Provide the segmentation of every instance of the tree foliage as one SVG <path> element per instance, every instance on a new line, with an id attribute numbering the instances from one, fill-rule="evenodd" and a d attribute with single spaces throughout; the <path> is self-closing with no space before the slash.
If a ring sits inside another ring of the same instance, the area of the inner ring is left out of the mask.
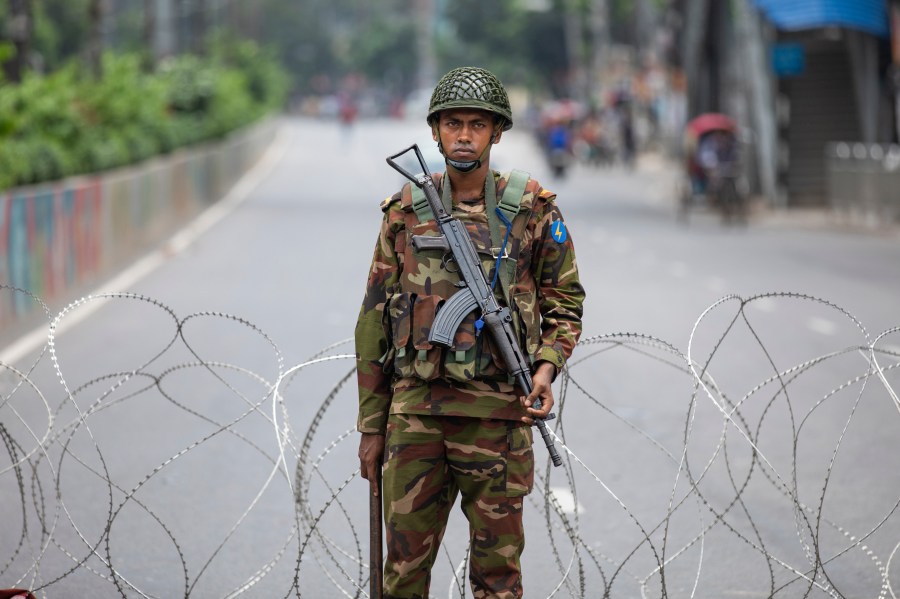
<path id="1" fill-rule="evenodd" d="M 359 74 L 375 85 L 382 85 L 396 91 L 407 92 L 414 87 L 420 58 L 417 53 L 416 36 L 423 26 L 435 45 L 439 69 L 444 70 L 463 65 L 483 65 L 496 72 L 505 82 L 547 85 L 566 64 L 561 20 L 556 9 L 544 13 L 525 10 L 520 0 L 455 0 L 438 3 L 437 21 L 434 25 L 418 23 L 410 1 L 388 0 L 372 3 L 355 0 L 306 0 L 301 3 L 291 0 L 264 0 L 264 24 L 261 36 L 277 50 L 283 62 L 295 78 L 297 90 L 300 94 L 320 92 L 315 82 L 324 77 L 333 82 L 348 74 Z"/>
<path id="2" fill-rule="evenodd" d="M 0 189 L 54 179 L 74 174 L 97 171 L 135 162 L 180 146 L 218 137 L 254 121 L 283 104 L 287 87 L 287 77 L 271 57 L 252 42 L 227 43 L 212 57 L 203 57 L 187 54 L 166 61 L 152 74 L 144 70 L 139 55 L 106 53 L 103 58 L 103 77 L 97 81 L 88 76 L 83 65 L 73 61 L 50 75 L 28 73 L 21 84 L 0 86 Z"/>
<path id="3" fill-rule="evenodd" d="M 409 84 L 409 75 L 416 71 L 415 37 L 413 23 L 407 20 L 395 20 L 378 17 L 370 32 L 365 35 L 353 36 L 346 57 L 342 62 L 347 70 L 364 73 L 371 77 L 375 76 L 385 82 Z"/>
<path id="4" fill-rule="evenodd" d="M 443 71 L 456 66 L 478 64 L 494 70 L 504 81 L 549 89 L 561 93 L 556 88 L 569 69 L 562 15 L 570 8 L 581 14 L 583 45 L 590 44 L 588 17 L 593 0 L 549 0 L 549 11 L 528 10 L 525 0 L 438 0 L 433 3 L 436 11 L 434 24 L 419 24 L 412 0 L 257 0 L 252 3 L 236 3 L 242 24 L 231 24 L 272 49 L 291 76 L 295 90 L 299 94 L 330 92 L 346 74 L 362 75 L 369 83 L 403 93 L 414 88 L 420 59 L 417 52 L 416 34 L 423 26 L 433 42 L 439 69 Z M 88 37 L 88 0 L 32 0 L 35 13 L 33 49 L 48 73 L 62 66 L 67 58 L 83 55 Z M 142 36 L 142 9 L 139 3 L 121 1 L 108 4 L 114 8 L 106 24 L 107 38 L 118 51 L 147 51 Z M 638 4 L 643 3 L 658 11 L 667 0 L 607 0 L 612 42 L 633 43 Z M 220 16 L 217 23 L 224 28 L 230 24 Z M 7 4 L 0 2 L 0 21 Z M 213 2 L 203 4 L 212 11 Z"/>

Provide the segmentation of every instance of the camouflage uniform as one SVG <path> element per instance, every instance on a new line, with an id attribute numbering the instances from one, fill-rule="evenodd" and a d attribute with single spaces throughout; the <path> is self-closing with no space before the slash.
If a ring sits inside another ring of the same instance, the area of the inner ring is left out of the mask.
<path id="1" fill-rule="evenodd" d="M 409 184 L 382 204 L 384 216 L 357 325 L 356 346 L 359 393 L 358 431 L 386 435 L 383 495 L 387 536 L 384 597 L 427 598 L 430 573 L 450 510 L 459 492 L 471 533 L 470 580 L 476 597 L 522 597 L 519 558 L 524 545 L 522 522 L 523 497 L 531 491 L 533 480 L 532 430 L 518 420 L 528 414 L 517 399 L 524 393 L 514 385 L 488 335 L 475 335 L 475 313 L 464 319 L 449 350 L 427 342 L 431 325 L 443 302 L 457 290 L 458 275 L 441 250 L 413 250 L 412 235 L 440 235 L 435 221 L 420 222 L 413 211 Z M 573 246 L 552 193 L 529 179 L 512 227 L 509 255 L 517 257 L 509 293 L 523 352 L 532 362 L 549 361 L 559 370 L 571 353 L 580 334 L 584 291 L 579 281 Z M 452 215 L 464 223 L 491 280 L 495 263 L 484 200 L 453 203 Z M 506 179 L 493 172 L 498 198 L 505 191 Z M 502 289 L 494 289 L 499 301 L 504 304 Z M 441 190 L 441 177 L 436 175 L 436 186 Z"/>

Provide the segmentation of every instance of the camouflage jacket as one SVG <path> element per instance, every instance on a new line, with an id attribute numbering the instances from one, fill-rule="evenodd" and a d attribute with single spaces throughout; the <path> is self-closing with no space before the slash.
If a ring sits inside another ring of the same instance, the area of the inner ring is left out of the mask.
<path id="1" fill-rule="evenodd" d="M 440 235 L 436 221 L 420 222 L 413 211 L 408 183 L 403 190 L 381 203 L 384 214 L 355 331 L 359 402 L 357 427 L 360 432 L 384 434 L 388 413 L 466 416 L 479 418 L 518 419 L 525 413 L 516 398 L 522 393 L 513 383 L 487 334 L 475 334 L 476 313 L 469 314 L 460 326 L 449 349 L 431 345 L 427 338 L 435 315 L 447 298 L 458 290 L 459 277 L 451 261 L 448 265 L 442 249 L 414 250 L 410 239 L 415 235 Z M 509 255 L 517 259 L 508 295 L 523 353 L 533 362 L 548 361 L 561 369 L 581 334 L 582 309 L 585 293 L 579 279 L 572 241 L 555 201 L 555 195 L 529 179 L 509 240 Z M 495 263 L 484 199 L 471 202 L 454 202 L 451 215 L 464 223 L 482 259 L 484 271 L 491 280 Z M 494 171 L 498 198 L 505 189 L 506 180 Z M 498 284 L 494 291 L 501 304 L 506 304 Z"/>

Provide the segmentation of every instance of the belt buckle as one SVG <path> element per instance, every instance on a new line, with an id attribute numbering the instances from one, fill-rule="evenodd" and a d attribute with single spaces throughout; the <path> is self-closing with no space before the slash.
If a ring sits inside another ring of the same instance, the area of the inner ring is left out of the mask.
<path id="1" fill-rule="evenodd" d="M 492 247 L 490 251 L 492 256 L 494 259 L 498 258 L 501 248 Z M 503 254 L 502 259 L 508 259 L 510 258 L 507 247 L 503 248 Z"/>

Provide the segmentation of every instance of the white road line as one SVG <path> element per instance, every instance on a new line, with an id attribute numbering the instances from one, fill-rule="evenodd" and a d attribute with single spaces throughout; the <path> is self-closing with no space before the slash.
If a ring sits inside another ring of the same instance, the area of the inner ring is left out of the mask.
<path id="1" fill-rule="evenodd" d="M 807 327 L 813 331 L 824 335 L 831 336 L 835 334 L 837 330 L 837 326 L 831 321 L 827 319 L 819 317 L 810 317 L 807 321 Z"/>
<path id="2" fill-rule="evenodd" d="M 211 206 L 157 249 L 135 262 L 101 287 L 88 294 L 94 296 L 125 291 L 176 254 L 186 248 L 215 224 L 230 213 L 246 200 L 249 195 L 272 171 L 285 154 L 294 135 L 286 128 L 281 126 L 274 141 L 259 161 L 248 171 L 220 201 Z M 0 352 L 0 363 L 13 364 L 45 343 L 48 337 L 48 325 L 41 325 L 12 343 Z M 88 317 L 104 304 L 106 300 L 98 299 L 86 303 L 62 321 L 56 330 L 57 336 Z"/>
<path id="3" fill-rule="evenodd" d="M 770 313 L 775 312 L 777 306 L 775 300 L 770 297 L 763 297 L 754 300 L 749 304 L 754 308 L 762 312 Z"/>

